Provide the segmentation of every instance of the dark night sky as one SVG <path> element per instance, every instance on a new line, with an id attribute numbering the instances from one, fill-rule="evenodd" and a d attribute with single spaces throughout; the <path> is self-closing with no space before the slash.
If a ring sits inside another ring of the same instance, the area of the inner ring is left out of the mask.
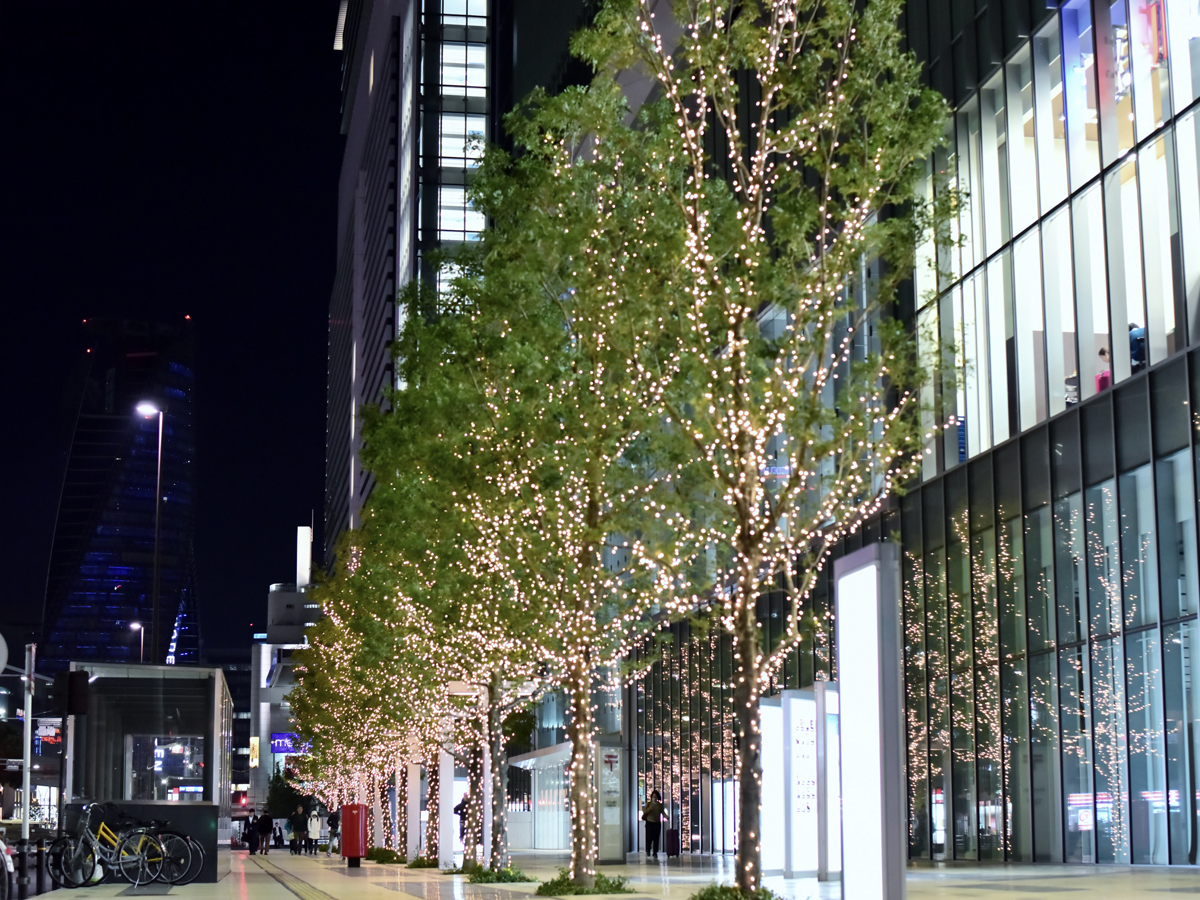
<path id="1" fill-rule="evenodd" d="M 333 277 L 336 181 L 340 162 L 339 109 L 340 55 L 332 47 L 338 0 L 41 0 L 0 3 L 0 303 L 5 331 L 0 363 L 0 554 L 0 622 L 39 617 L 68 431 L 63 410 L 70 375 L 87 345 L 80 319 L 106 315 L 173 322 L 190 313 L 197 335 L 197 565 L 204 640 L 211 647 L 248 643 L 250 621 L 263 622 L 267 585 L 294 577 L 294 527 L 322 517 L 327 306 Z"/>

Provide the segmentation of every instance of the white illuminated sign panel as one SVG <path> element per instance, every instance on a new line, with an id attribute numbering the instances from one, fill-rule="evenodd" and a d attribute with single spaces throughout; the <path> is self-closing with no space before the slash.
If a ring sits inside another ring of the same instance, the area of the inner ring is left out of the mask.
<path id="1" fill-rule="evenodd" d="M 764 873 L 782 873 L 785 865 L 784 822 L 785 818 L 787 789 L 785 784 L 783 713 L 777 698 L 770 698 L 760 703 L 760 714 L 762 749 L 762 791 L 760 811 L 760 829 L 761 863 Z"/>
<path id="2" fill-rule="evenodd" d="M 851 864 L 842 868 L 842 883 L 844 900 L 901 900 L 905 895 L 906 824 L 905 820 L 899 606 L 899 556 L 895 544 L 874 544 L 835 562 L 836 610 L 842 788 L 842 844 L 851 855 Z"/>

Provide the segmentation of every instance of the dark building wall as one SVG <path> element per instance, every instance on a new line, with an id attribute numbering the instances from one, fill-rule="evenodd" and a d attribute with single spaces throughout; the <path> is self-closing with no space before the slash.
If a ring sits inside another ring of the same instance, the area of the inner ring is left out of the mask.
<path id="1" fill-rule="evenodd" d="M 158 458 L 158 421 L 135 413 L 137 402 L 150 399 L 164 409 L 159 558 L 158 663 L 165 660 L 174 644 L 174 662 L 196 662 L 199 646 L 193 543 L 195 439 L 193 425 L 194 369 L 190 325 L 168 326 L 129 322 L 91 321 L 87 323 L 92 340 L 87 372 L 80 389 L 75 426 L 65 470 L 48 575 L 43 614 L 43 643 L 39 655 L 49 668 L 62 668 L 69 659 L 139 660 L 140 639 L 129 623 L 140 622 L 148 629 L 145 642 L 146 662 L 152 662 L 153 575 L 155 554 L 155 493 Z"/>

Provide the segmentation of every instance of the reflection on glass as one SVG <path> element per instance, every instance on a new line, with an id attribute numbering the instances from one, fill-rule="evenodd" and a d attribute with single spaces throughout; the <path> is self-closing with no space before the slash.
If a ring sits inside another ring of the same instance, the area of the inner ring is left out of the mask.
<path id="1" fill-rule="evenodd" d="M 926 436 L 922 462 L 922 474 L 925 481 L 934 478 L 938 475 L 937 455 L 935 451 L 937 439 L 940 435 L 936 415 L 936 385 L 933 379 L 927 379 L 921 388 L 921 418 L 922 434 Z M 934 300 L 918 313 L 918 356 L 924 371 L 937 371 L 940 349 L 940 338 L 938 326 L 938 302 Z"/>
<path id="2" fill-rule="evenodd" d="M 1085 490 L 1087 522 L 1088 574 L 1088 593 L 1090 605 L 1091 634 L 1098 637 L 1113 633 L 1118 629 L 1122 614 L 1122 596 L 1118 563 L 1118 543 L 1116 502 L 1114 481 L 1110 479 Z"/>
<path id="3" fill-rule="evenodd" d="M 964 282 L 961 295 L 963 328 L 961 345 L 966 363 L 961 371 L 964 388 L 964 411 L 967 442 L 967 457 L 971 458 L 991 446 L 991 413 L 989 407 L 989 387 L 987 373 L 987 308 L 984 278 L 982 274 L 972 276 Z"/>
<path id="4" fill-rule="evenodd" d="M 1078 189 L 1100 171 L 1098 97 L 1091 11 L 1091 0 L 1068 0 L 1062 6 L 1061 20 L 1064 67 L 1064 106 L 1072 186 Z"/>
<path id="5" fill-rule="evenodd" d="M 1098 0 L 1095 7 L 1096 51 L 1099 59 L 1098 66 L 1102 144 L 1104 164 L 1110 164 L 1134 146 L 1134 110 L 1132 96 L 1132 83 L 1130 37 L 1129 28 L 1124 0 Z"/>
<path id="6" fill-rule="evenodd" d="M 1197 560 L 1196 506 L 1189 452 L 1184 450 L 1156 462 L 1156 491 L 1158 499 L 1159 561 L 1162 590 L 1162 618 L 1168 621 L 1197 612 L 1200 581 Z"/>
<path id="7" fill-rule="evenodd" d="M 1010 172 L 1012 227 L 1013 233 L 1019 233 L 1038 217 L 1038 196 L 1033 187 L 1037 182 L 1037 159 L 1034 116 L 1033 75 L 1030 49 L 1026 47 L 1018 52 L 1006 66 L 1007 99 L 1006 104 L 1008 112 L 1007 133 L 1009 137 L 1007 144 Z"/>
<path id="8" fill-rule="evenodd" d="M 1086 587 L 1084 579 L 1084 525 L 1082 495 L 1077 492 L 1054 502 L 1056 596 L 1058 641 L 1064 644 L 1086 638 Z"/>
<path id="9" fill-rule="evenodd" d="M 1198 860 L 1197 842 L 1200 837 L 1200 709 L 1200 695 L 1197 690 L 1195 667 L 1200 657 L 1200 629 L 1194 620 L 1163 628 L 1163 656 L 1165 691 L 1165 747 L 1168 789 L 1168 814 L 1170 830 L 1170 863 L 1195 865 Z"/>
<path id="10" fill-rule="evenodd" d="M 1024 430 L 1045 419 L 1047 414 L 1046 387 L 1046 363 L 1043 343 L 1045 335 L 1042 307 L 1041 263 L 1038 229 L 1035 227 L 1017 241 L 1014 250 L 1016 313 L 1017 364 L 1019 377 L 1020 413 L 1020 428 Z"/>
<path id="11" fill-rule="evenodd" d="M 1041 862 L 1061 862 L 1062 795 L 1059 762 L 1057 686 L 1055 654 L 1050 652 L 1032 655 L 1029 662 L 1030 710 L 1030 752 L 1032 819 L 1034 843 L 1033 860 Z"/>
<path id="12" fill-rule="evenodd" d="M 443 96 L 478 97 L 486 96 L 487 76 L 487 44 L 444 42 L 441 46 L 441 64 L 440 83 Z"/>
<path id="13" fill-rule="evenodd" d="M 1142 139 L 1162 125 L 1170 111 L 1170 90 L 1168 78 L 1168 64 L 1167 25 L 1163 0 L 1129 0 L 1131 11 L 1130 45 L 1133 69 L 1135 114 L 1138 138 Z"/>
<path id="14" fill-rule="evenodd" d="M 1002 686 L 1004 787 L 1008 813 L 1005 840 L 1009 859 L 1019 861 L 1032 860 L 1032 843 L 1030 816 L 1028 690 L 1024 659 L 1004 658 L 1000 664 Z M 1004 859 L 998 846 L 981 856 L 985 859 Z M 992 762 L 981 755 L 980 764 L 981 772 L 986 762 L 990 769 Z M 1000 799 L 998 795 L 990 799 L 998 808 Z"/>
<path id="15" fill-rule="evenodd" d="M 1112 376 L 1108 310 L 1108 293 L 1106 273 L 1106 257 L 1103 234 L 1103 212 L 1100 188 L 1097 184 L 1072 201 L 1072 214 L 1076 301 L 1076 313 L 1078 328 L 1080 387 L 1084 399 L 1111 386 Z"/>
<path id="16" fill-rule="evenodd" d="M 1120 476 L 1119 482 L 1121 519 L 1121 555 L 1124 596 L 1125 625 L 1130 628 L 1156 622 L 1158 614 L 1158 586 L 1157 543 L 1155 532 L 1154 493 L 1152 483 L 1151 466 L 1147 465 Z"/>
<path id="17" fill-rule="evenodd" d="M 974 589 L 973 613 L 976 669 L 976 730 L 977 734 L 976 763 L 978 784 L 977 811 L 980 857 L 984 859 L 1003 859 L 1002 830 L 1001 738 L 999 688 L 997 676 L 997 579 L 996 574 L 997 558 L 994 529 L 988 528 L 972 536 L 972 573 Z"/>
<path id="18" fill-rule="evenodd" d="M 978 98 L 973 98 L 956 113 L 956 125 L 959 159 L 960 188 L 969 195 L 960 213 L 959 229 L 963 240 L 961 251 L 964 270 L 979 264 L 985 259 L 986 244 L 983 221 L 984 197 L 983 192 L 981 131 Z"/>
<path id="19" fill-rule="evenodd" d="M 1067 169 L 1066 119 L 1064 101 L 1060 34 L 1057 17 L 1050 21 L 1032 40 L 1034 69 L 1039 186 L 1043 210 L 1049 210 L 1066 197 L 1068 188 Z"/>
<path id="20" fill-rule="evenodd" d="M 1053 549 L 1050 506 L 1046 505 L 1025 515 L 1026 582 L 1028 587 L 1028 650 L 1034 652 L 1051 647 L 1054 641 L 1054 626 L 1055 614 L 1053 598 Z"/>
<path id="21" fill-rule="evenodd" d="M 1165 865 L 1168 861 L 1167 804 L 1164 763 L 1164 739 L 1162 727 L 1162 685 L 1158 654 L 1157 631 L 1150 630 L 1127 636 L 1126 641 L 1126 671 L 1128 687 L 1128 740 L 1130 763 L 1130 855 L 1133 863 Z"/>
<path id="22" fill-rule="evenodd" d="M 1045 221 L 1041 229 L 1043 246 L 1046 331 L 1046 356 L 1050 411 L 1052 415 L 1078 403 L 1080 399 L 1080 376 L 1076 362 L 1073 278 L 1070 263 L 1070 217 L 1068 208 L 1063 208 Z"/>
<path id="23" fill-rule="evenodd" d="M 909 855 L 913 858 L 928 858 L 930 837 L 926 812 L 928 796 L 927 784 L 928 772 L 927 729 L 925 715 L 925 621 L 922 559 L 909 545 L 919 550 L 919 536 L 914 541 L 906 531 L 905 538 L 906 548 L 903 558 L 903 597 L 904 607 L 906 716 L 907 730 L 907 770 L 909 789 Z"/>
<path id="24" fill-rule="evenodd" d="M 482 144 L 472 145 L 473 139 L 483 140 L 486 133 L 486 117 L 481 115 L 471 115 L 455 113 L 441 113 L 439 126 L 440 164 L 444 167 L 472 168 L 477 166 L 482 156 Z"/>
<path id="25" fill-rule="evenodd" d="M 1148 345 L 1149 363 L 1156 363 L 1184 347 L 1182 328 L 1184 316 L 1182 291 L 1177 289 L 1175 250 L 1179 236 L 1179 222 L 1176 209 L 1174 144 L 1168 137 L 1159 137 L 1139 153 L 1142 211 L 1141 215 L 1147 303 L 1147 326 L 1144 340 Z"/>
<path id="26" fill-rule="evenodd" d="M 962 271 L 959 266 L 959 224 L 957 218 L 952 218 L 947 225 L 948 232 L 936 246 L 938 279 L 938 291 L 944 290 L 961 277 Z M 959 189 L 958 160 L 955 154 L 955 136 L 952 123 L 948 123 L 945 144 L 935 148 L 933 154 L 933 169 L 937 176 L 933 185 L 937 191 L 950 192 Z"/>
<path id="27" fill-rule="evenodd" d="M 1094 718 L 1094 769 L 1096 800 L 1096 831 L 1097 863 L 1129 864 L 1129 827 L 1126 803 L 1128 792 L 1123 666 L 1120 639 L 1114 638 L 1092 643 L 1092 706 Z"/>
<path id="28" fill-rule="evenodd" d="M 934 859 L 946 858 L 946 799 L 950 786 L 951 756 L 950 696 L 949 692 L 950 666 L 947 654 L 945 564 L 942 550 L 927 553 L 925 561 L 926 588 L 927 658 L 929 685 L 928 707 L 929 725 L 929 788 L 932 802 L 931 819 L 931 850 Z"/>
<path id="29" fill-rule="evenodd" d="M 952 753 L 953 814 L 955 859 L 975 859 L 977 851 L 977 831 L 975 785 L 975 730 L 971 612 L 971 588 L 967 545 L 962 539 L 955 539 L 947 546 L 947 574 L 949 613 L 949 642 L 951 667 Z"/>
<path id="30" fill-rule="evenodd" d="M 1137 190 L 1137 167 L 1135 158 L 1130 158 L 1105 177 L 1105 202 L 1113 342 L 1112 353 L 1114 380 L 1119 381 L 1146 366 L 1145 346 L 1139 212 Z"/>
<path id="31" fill-rule="evenodd" d="M 1008 199 L 1009 191 L 1009 173 L 1006 146 L 1005 102 L 1002 73 L 998 73 L 980 90 L 980 114 L 984 208 L 983 206 L 986 250 L 989 255 L 999 249 L 1001 245 L 1009 240 L 1011 233 Z"/>
<path id="32" fill-rule="evenodd" d="M 1090 707 L 1088 696 L 1089 662 L 1086 644 L 1062 650 L 1059 654 L 1059 692 L 1062 734 L 1062 781 L 1063 799 L 1066 809 L 1065 862 L 1094 863 L 1095 808 L 1092 786 L 1092 753 Z"/>

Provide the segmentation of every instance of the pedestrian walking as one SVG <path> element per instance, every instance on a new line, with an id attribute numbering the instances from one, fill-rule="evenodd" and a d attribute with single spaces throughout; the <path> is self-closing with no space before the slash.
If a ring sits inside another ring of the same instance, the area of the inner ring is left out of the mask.
<path id="1" fill-rule="evenodd" d="M 268 853 L 271 845 L 274 825 L 271 815 L 267 812 L 258 818 L 258 830 L 261 840 L 261 851 L 264 856 Z"/>
<path id="2" fill-rule="evenodd" d="M 307 830 L 307 841 L 306 848 L 308 855 L 315 855 L 320 834 L 320 818 L 315 807 L 310 814 L 308 819 Z"/>
<path id="3" fill-rule="evenodd" d="M 284 848 L 284 838 L 282 825 L 275 826 L 273 838 L 275 848 Z"/>
<path id="4" fill-rule="evenodd" d="M 291 831 L 290 850 L 292 855 L 299 855 L 303 849 L 301 842 L 306 834 L 307 830 L 307 818 L 304 812 L 303 805 L 298 805 L 295 812 L 288 818 L 287 823 Z"/>
<path id="5" fill-rule="evenodd" d="M 330 812 L 327 822 L 329 832 L 329 836 L 326 855 L 331 856 L 332 850 L 339 837 L 339 831 L 340 819 L 336 810 Z"/>
<path id="6" fill-rule="evenodd" d="M 256 817 L 250 816 L 247 821 L 244 831 L 249 850 L 249 855 L 255 855 L 259 846 L 260 836 Z"/>
<path id="7" fill-rule="evenodd" d="M 645 824 L 647 855 L 657 860 L 660 853 L 662 821 L 664 809 L 660 792 L 655 790 L 642 809 L 642 818 Z"/>

